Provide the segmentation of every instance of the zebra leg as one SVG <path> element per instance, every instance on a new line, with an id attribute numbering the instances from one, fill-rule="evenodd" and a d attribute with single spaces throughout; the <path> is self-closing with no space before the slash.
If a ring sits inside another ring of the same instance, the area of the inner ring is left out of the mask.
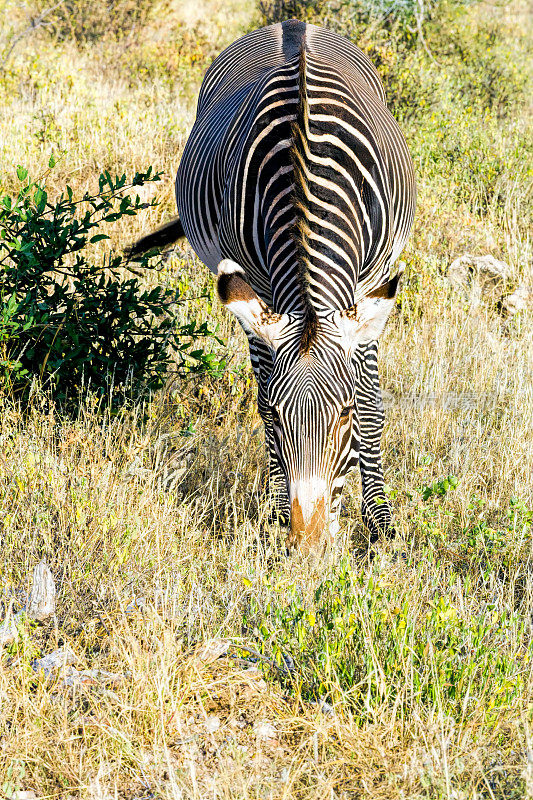
<path id="1" fill-rule="evenodd" d="M 251 362 L 258 386 L 258 410 L 264 424 L 265 432 L 265 440 L 269 461 L 267 485 L 268 492 L 273 500 L 273 510 L 270 516 L 270 521 L 277 521 L 286 526 L 290 523 L 290 505 L 285 476 L 275 448 L 273 432 L 271 411 L 267 401 L 267 390 L 268 380 L 271 374 L 273 366 L 272 356 L 268 347 L 255 339 L 250 341 L 250 352 Z"/>
<path id="2" fill-rule="evenodd" d="M 381 452 L 381 439 L 384 422 L 384 412 L 379 380 L 377 361 L 378 344 L 377 340 L 358 350 L 358 383 L 356 393 L 356 398 L 360 435 L 360 452 L 359 459 L 362 482 L 362 516 L 364 525 L 369 531 L 371 544 L 375 543 L 382 535 L 393 536 L 394 532 L 390 507 L 384 491 L 384 485 Z"/>
<path id="3" fill-rule="evenodd" d="M 265 428 L 265 438 L 269 456 L 268 491 L 273 501 L 273 509 L 268 520 L 272 522 L 278 522 L 282 525 L 287 526 L 290 524 L 290 504 L 285 476 L 280 464 L 274 445 L 272 430 L 272 422 L 270 414 L 270 421 L 263 417 Z"/>

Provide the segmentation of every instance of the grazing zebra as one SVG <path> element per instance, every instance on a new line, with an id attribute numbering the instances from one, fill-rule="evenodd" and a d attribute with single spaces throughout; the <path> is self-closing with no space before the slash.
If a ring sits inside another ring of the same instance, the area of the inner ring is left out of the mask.
<path id="1" fill-rule="evenodd" d="M 258 385 L 258 408 L 264 423 L 270 459 L 270 487 L 275 493 L 280 518 L 290 521 L 289 546 L 309 550 L 337 531 L 342 488 L 348 471 L 359 462 L 362 479 L 362 514 L 372 542 L 391 529 L 391 513 L 384 491 L 380 449 L 383 414 L 377 367 L 377 342 L 395 301 L 399 275 L 390 278 L 391 268 L 408 238 L 415 208 L 415 185 L 412 162 L 402 134 L 386 106 L 384 91 L 373 65 L 357 47 L 331 31 L 293 19 L 252 32 L 230 45 L 207 70 L 199 95 L 197 115 L 175 179 L 178 218 L 136 244 L 133 253 L 186 236 L 199 258 L 216 274 L 219 298 L 237 317 L 248 337 L 251 360 Z"/>

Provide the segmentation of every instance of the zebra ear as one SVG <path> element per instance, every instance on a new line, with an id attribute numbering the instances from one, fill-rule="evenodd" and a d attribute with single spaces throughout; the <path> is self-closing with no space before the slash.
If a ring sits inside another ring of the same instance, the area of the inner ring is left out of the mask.
<path id="1" fill-rule="evenodd" d="M 260 338 L 272 348 L 276 350 L 279 337 L 288 321 L 287 315 L 277 314 L 268 307 L 247 282 L 244 271 L 240 265 L 229 259 L 225 259 L 218 264 L 217 292 L 221 302 L 234 313 L 247 334 Z"/>
<path id="2" fill-rule="evenodd" d="M 401 275 L 403 271 L 403 265 L 400 265 L 400 269 L 396 276 L 368 294 L 354 306 L 342 312 L 336 312 L 336 322 L 349 349 L 378 339 L 382 334 L 389 316 L 394 306 Z"/>

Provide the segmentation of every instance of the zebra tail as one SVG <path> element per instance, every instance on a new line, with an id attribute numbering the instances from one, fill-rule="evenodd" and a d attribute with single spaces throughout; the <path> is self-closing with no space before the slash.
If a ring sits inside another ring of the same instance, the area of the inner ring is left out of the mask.
<path id="1" fill-rule="evenodd" d="M 177 216 L 150 233 L 142 237 L 127 248 L 125 252 L 128 258 L 134 259 L 155 248 L 164 248 L 174 243 L 178 240 L 185 237 L 185 233 L 180 218 Z"/>

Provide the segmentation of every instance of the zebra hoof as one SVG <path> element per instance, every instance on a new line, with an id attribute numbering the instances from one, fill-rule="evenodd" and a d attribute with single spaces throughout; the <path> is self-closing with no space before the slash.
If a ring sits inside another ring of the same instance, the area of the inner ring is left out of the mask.
<path id="1" fill-rule="evenodd" d="M 377 526 L 374 524 L 364 524 L 369 534 L 369 545 L 371 546 L 382 540 L 393 540 L 396 536 L 396 529 L 393 523 L 386 523 L 381 526 Z"/>
<path id="2" fill-rule="evenodd" d="M 392 559 L 393 563 L 403 564 L 408 565 L 408 556 L 406 551 L 401 550 L 394 553 Z"/>

